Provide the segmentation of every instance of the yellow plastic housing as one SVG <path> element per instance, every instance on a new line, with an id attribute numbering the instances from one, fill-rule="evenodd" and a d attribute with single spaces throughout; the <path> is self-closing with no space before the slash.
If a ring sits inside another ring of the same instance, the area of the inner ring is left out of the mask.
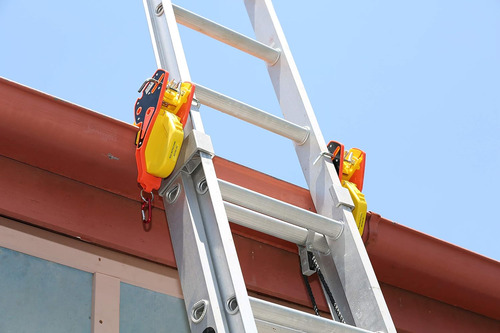
<path id="1" fill-rule="evenodd" d="M 186 103 L 192 88 L 192 84 L 188 82 L 182 82 L 180 85 L 180 92 L 177 91 L 171 88 L 167 88 L 165 92 L 163 97 L 162 110 L 170 112 L 174 114 L 177 114 L 181 106 Z"/>
<path id="2" fill-rule="evenodd" d="M 148 173 L 157 177 L 166 178 L 171 174 L 176 164 L 182 144 L 184 135 L 182 125 L 178 117 L 170 112 L 166 112 L 162 109 L 158 115 L 151 131 L 145 150 L 145 161 L 147 174 Z"/>
<path id="3" fill-rule="evenodd" d="M 351 148 L 345 155 L 344 161 L 343 164 L 343 172 L 342 179 L 347 181 L 350 180 L 354 173 L 356 171 L 359 169 L 363 160 L 363 152 L 360 150 L 356 148 Z"/>
<path id="4" fill-rule="evenodd" d="M 348 181 L 343 181 L 342 184 L 344 187 L 348 189 L 352 199 L 355 206 L 354 210 L 352 212 L 353 216 L 355 220 L 359 231 L 362 236 L 363 233 L 366 219 L 367 209 L 367 205 L 364 194 L 360 192 L 355 184 Z"/>

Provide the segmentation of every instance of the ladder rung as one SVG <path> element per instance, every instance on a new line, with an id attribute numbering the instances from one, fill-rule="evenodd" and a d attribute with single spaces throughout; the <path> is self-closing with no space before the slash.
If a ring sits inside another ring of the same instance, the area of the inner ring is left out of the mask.
<path id="1" fill-rule="evenodd" d="M 228 202 L 224 202 L 224 204 L 229 221 L 276 237 L 299 245 L 306 246 L 308 234 L 307 230 L 268 216 Z M 325 239 L 321 234 L 314 233 L 311 244 L 314 249 L 327 254 L 330 251 Z"/>
<path id="2" fill-rule="evenodd" d="M 230 29 L 208 19 L 198 15 L 174 4 L 172 4 L 177 22 L 187 27 L 200 32 L 222 42 L 265 61 L 271 65 L 274 65 L 279 59 L 280 55 L 280 51 Z"/>
<path id="3" fill-rule="evenodd" d="M 309 128 L 300 126 L 281 118 L 239 101 L 198 84 L 197 83 L 195 93 L 196 97 L 200 103 L 222 112 L 260 127 L 290 139 L 301 145 L 309 138 Z"/>
<path id="4" fill-rule="evenodd" d="M 219 179 L 219 185 L 221 190 L 222 196 L 224 200 L 274 218 L 285 221 L 299 227 L 309 230 L 313 230 L 319 233 L 332 237 L 336 239 L 342 234 L 344 226 L 343 222 L 340 222 L 281 201 L 261 194 L 239 186 Z"/>
<path id="5" fill-rule="evenodd" d="M 363 333 L 374 333 L 370 331 L 331 320 L 300 311 L 249 296 L 252 309 L 257 325 L 259 332 L 275 332 L 276 329 L 281 332 L 278 328 L 273 328 L 272 324 L 276 325 L 280 328 L 289 328 L 293 331 L 307 332 L 338 333 L 350 333 L 354 332 Z"/>

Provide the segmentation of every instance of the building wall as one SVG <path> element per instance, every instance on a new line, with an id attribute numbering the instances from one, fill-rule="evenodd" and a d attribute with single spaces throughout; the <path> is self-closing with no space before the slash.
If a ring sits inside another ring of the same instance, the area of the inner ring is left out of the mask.
<path id="1" fill-rule="evenodd" d="M 189 325 L 176 271 L 171 269 L 139 259 L 35 228 L 4 218 L 0 219 L 0 333 L 28 333 L 49 332 L 54 333 L 127 332 L 189 332 Z"/>

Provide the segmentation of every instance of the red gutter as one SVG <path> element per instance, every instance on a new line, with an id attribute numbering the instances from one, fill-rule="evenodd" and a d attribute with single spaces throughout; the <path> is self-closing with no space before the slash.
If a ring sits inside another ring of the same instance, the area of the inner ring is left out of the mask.
<path id="1" fill-rule="evenodd" d="M 381 283 L 381 287 L 382 291 L 398 333 L 418 332 L 427 333 L 457 333 L 500 332 L 500 321 L 482 316 L 476 313 L 462 309 L 452 305 L 437 301 L 431 298 L 383 283 Z"/>
<path id="2" fill-rule="evenodd" d="M 134 127 L 14 83 L 0 78 L 0 189 L 0 214 L 111 248 L 169 265 L 175 264 L 160 200 L 153 212 L 154 223 L 152 232 L 145 233 L 141 227 L 134 156 Z M 439 321 L 438 327 L 453 319 L 462 326 L 464 332 L 483 327 L 488 331 L 500 330 L 499 314 L 500 294 L 494 278 L 500 276 L 500 263 L 383 219 L 372 213 L 367 224 L 366 245 L 396 325 L 402 331 L 431 332 L 425 322 Z M 305 305 L 309 304 L 298 270 L 295 245 L 239 227 L 232 226 L 236 245 L 246 283 L 249 290 Z M 313 211 L 311 199 L 307 190 L 216 157 L 214 161 L 219 177 Z M 437 318 L 427 310 L 442 314 L 442 318 Z M 315 281 L 314 289 L 320 288 Z"/>
<path id="3" fill-rule="evenodd" d="M 134 126 L 116 120 L 13 82 L 0 78 L 0 94 L 2 118 L 0 125 L 0 151 L 3 155 L 63 176 L 83 182 L 136 200 L 139 188 L 136 183 L 134 148 Z"/>
<path id="4" fill-rule="evenodd" d="M 370 213 L 365 233 L 363 237 L 367 250 L 379 280 L 391 285 L 418 293 L 466 309 L 471 310 L 496 319 L 500 319 L 500 265 L 498 261 L 482 256 L 454 245 L 385 219 L 378 214 Z"/>

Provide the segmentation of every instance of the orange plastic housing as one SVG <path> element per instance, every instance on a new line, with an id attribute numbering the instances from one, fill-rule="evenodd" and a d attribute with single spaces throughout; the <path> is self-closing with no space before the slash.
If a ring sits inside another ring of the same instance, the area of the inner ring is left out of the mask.
<path id="1" fill-rule="evenodd" d="M 153 76 L 151 80 L 144 85 L 141 97 L 137 99 L 134 110 L 135 112 L 135 124 L 139 127 L 139 131 L 137 135 L 136 142 L 137 147 L 135 152 L 138 175 L 137 180 L 138 182 L 146 192 L 151 192 L 158 189 L 161 183 L 162 178 L 153 175 L 147 172 L 147 166 L 145 153 L 155 121 L 158 116 L 162 103 L 165 90 L 163 86 L 167 81 L 169 73 L 159 68 Z"/>
<path id="2" fill-rule="evenodd" d="M 146 192 L 158 189 L 161 183 L 161 179 L 169 176 L 174 170 L 184 138 L 184 128 L 188 118 L 194 93 L 195 87 L 191 82 L 168 82 L 169 73 L 159 68 L 155 73 L 152 78 L 147 80 L 142 87 L 142 95 L 135 103 L 135 123 L 140 128 L 136 140 L 136 158 L 138 173 L 138 181 Z"/>
<path id="3" fill-rule="evenodd" d="M 344 160 L 343 176 L 342 179 L 347 180 L 356 185 L 359 191 L 362 191 L 363 187 L 364 179 L 365 168 L 366 158 L 366 153 L 359 149 L 355 148 L 351 148 L 347 153 Z"/>

